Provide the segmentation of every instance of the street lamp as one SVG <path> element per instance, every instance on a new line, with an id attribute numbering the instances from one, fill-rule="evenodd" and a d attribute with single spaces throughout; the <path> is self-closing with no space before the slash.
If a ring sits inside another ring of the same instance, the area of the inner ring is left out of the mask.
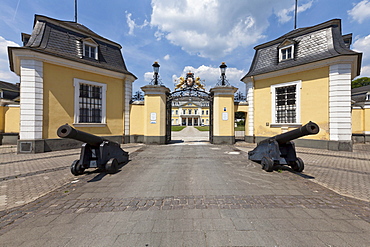
<path id="1" fill-rule="evenodd" d="M 221 85 L 224 86 L 226 85 L 226 74 L 225 76 L 227 66 L 224 61 L 223 63 L 222 61 L 222 63 L 219 67 L 221 71 Z"/>
<path id="2" fill-rule="evenodd" d="M 160 64 L 159 66 L 158 62 L 155 61 L 153 65 L 152 65 L 154 73 L 154 85 L 158 85 L 158 76 Z"/>

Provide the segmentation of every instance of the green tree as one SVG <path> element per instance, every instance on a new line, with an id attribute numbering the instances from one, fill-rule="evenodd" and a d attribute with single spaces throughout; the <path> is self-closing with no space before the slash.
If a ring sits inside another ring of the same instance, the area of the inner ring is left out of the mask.
<path id="1" fill-rule="evenodd" d="M 363 77 L 356 79 L 352 81 L 352 85 L 350 86 L 353 88 L 351 89 L 360 87 L 370 85 L 370 78 L 368 77 Z"/>

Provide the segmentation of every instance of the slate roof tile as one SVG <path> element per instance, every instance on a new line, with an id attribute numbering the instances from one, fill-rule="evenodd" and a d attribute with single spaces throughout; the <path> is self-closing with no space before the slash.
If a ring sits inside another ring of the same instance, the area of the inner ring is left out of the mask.
<path id="1" fill-rule="evenodd" d="M 38 52 L 55 56 L 74 61 L 121 73 L 131 75 L 135 78 L 137 77 L 127 70 L 121 51 L 122 47 L 118 44 L 105 38 L 100 36 L 81 24 L 67 21 L 62 21 L 39 15 L 35 15 L 34 29 L 27 43 L 21 49 L 29 49 Z M 87 38 L 92 38 L 98 45 L 98 60 L 82 56 L 83 44 L 83 40 Z M 11 68 L 13 70 L 12 65 Z"/>
<path id="2" fill-rule="evenodd" d="M 350 50 L 348 45 L 344 41 L 343 35 L 341 33 L 341 22 L 339 19 L 335 19 L 315 26 L 304 28 L 300 28 L 292 31 L 276 39 L 257 46 L 255 48 L 255 55 L 249 71 L 242 79 L 242 80 L 246 77 L 258 75 L 310 63 L 343 55 L 354 55 L 358 56 L 359 68 L 361 67 L 361 54 Z M 289 60 L 279 62 L 279 46 L 288 39 L 295 43 L 294 58 Z M 351 40 L 351 34 L 345 35 L 346 41 Z"/>

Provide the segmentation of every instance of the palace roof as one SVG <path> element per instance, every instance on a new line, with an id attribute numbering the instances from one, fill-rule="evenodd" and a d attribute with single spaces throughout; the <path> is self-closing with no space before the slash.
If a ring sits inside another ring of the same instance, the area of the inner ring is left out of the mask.
<path id="1" fill-rule="evenodd" d="M 20 93 L 19 84 L 14 84 L 2 81 L 0 81 L 0 92 L 2 92 L 2 94 L 0 94 L 1 98 L 0 96 L 1 99 L 13 100 L 19 97 Z"/>
<path id="2" fill-rule="evenodd" d="M 9 57 L 11 57 L 12 49 L 25 49 L 82 63 L 109 70 L 134 76 L 136 78 L 133 74 L 128 71 L 121 53 L 121 47 L 119 44 L 102 37 L 83 25 L 75 22 L 58 20 L 48 17 L 39 15 L 35 15 L 33 31 L 31 35 L 22 33 L 23 47 L 9 47 Z M 87 41 L 98 46 L 98 59 L 83 56 L 83 41 Z M 12 60 L 11 58 L 11 70 L 14 71 Z"/>
<path id="3" fill-rule="evenodd" d="M 357 56 L 358 65 L 357 71 L 357 75 L 359 75 L 361 64 L 362 53 L 360 53 L 353 51 L 349 48 L 352 41 L 352 34 L 342 35 L 341 30 L 341 19 L 334 19 L 314 26 L 296 29 L 276 39 L 254 47 L 255 51 L 255 55 L 249 71 L 243 78 L 249 77 L 285 69 L 315 62 L 340 56 Z M 285 43 L 294 45 L 294 58 L 284 61 L 279 61 L 279 50 Z"/>

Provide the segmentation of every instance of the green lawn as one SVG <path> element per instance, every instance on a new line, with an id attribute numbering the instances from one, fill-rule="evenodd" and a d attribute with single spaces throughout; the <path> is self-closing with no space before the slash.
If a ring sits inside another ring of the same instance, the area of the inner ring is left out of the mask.
<path id="1" fill-rule="evenodd" d="M 194 127 L 200 131 L 209 131 L 209 126 L 196 126 Z"/>
<path id="2" fill-rule="evenodd" d="M 245 126 L 241 125 L 243 126 L 239 126 L 235 127 L 235 131 L 245 131 Z"/>
<path id="3" fill-rule="evenodd" d="M 186 127 L 187 126 L 171 126 L 171 131 L 180 131 Z"/>

